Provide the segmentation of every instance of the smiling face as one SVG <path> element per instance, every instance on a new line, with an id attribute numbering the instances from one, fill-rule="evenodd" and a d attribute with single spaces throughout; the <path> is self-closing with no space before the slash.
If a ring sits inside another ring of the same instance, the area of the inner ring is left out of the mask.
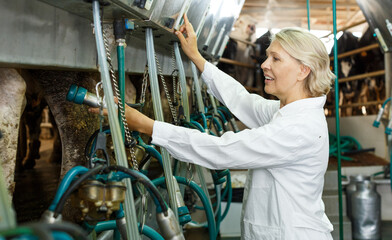
<path id="1" fill-rule="evenodd" d="M 277 41 L 273 41 L 267 50 L 267 59 L 262 63 L 261 67 L 264 72 L 265 80 L 265 86 L 264 90 L 269 94 L 273 95 L 280 99 L 282 104 L 285 105 L 291 102 L 307 97 L 304 86 L 304 81 L 308 73 L 307 73 L 306 67 L 297 60 L 288 54 Z"/>

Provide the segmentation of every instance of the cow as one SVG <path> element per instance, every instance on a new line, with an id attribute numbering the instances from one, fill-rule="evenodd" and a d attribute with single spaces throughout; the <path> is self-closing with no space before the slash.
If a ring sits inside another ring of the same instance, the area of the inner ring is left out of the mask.
<path id="1" fill-rule="evenodd" d="M 379 77 L 362 79 L 341 83 L 339 85 L 340 94 L 339 101 L 339 105 L 354 103 L 365 103 L 369 101 L 380 101 L 385 98 L 385 81 L 383 76 Z M 384 58 L 379 48 L 362 52 L 358 54 L 346 57 L 338 60 L 338 72 L 339 79 L 383 69 L 384 67 Z M 377 42 L 376 41 L 370 28 L 368 28 L 361 38 L 357 38 L 350 32 L 344 31 L 338 42 L 338 54 L 339 54 L 370 45 Z M 377 114 L 377 106 L 363 106 L 359 107 L 347 107 L 342 109 L 341 112 L 342 116 L 373 114 Z M 327 103 L 331 104 L 330 99 Z M 334 54 L 332 50 L 330 55 Z"/>
<path id="2" fill-rule="evenodd" d="M 255 34 L 256 28 L 254 20 L 247 17 L 242 16 L 237 19 L 234 25 L 234 30 L 230 34 L 231 39 L 228 43 L 224 52 L 222 56 L 226 58 L 232 59 L 236 61 L 250 65 L 255 65 L 254 57 L 255 53 L 255 48 L 250 44 L 244 42 L 253 42 Z M 225 64 L 219 63 L 218 67 L 227 73 L 232 76 L 238 81 L 245 86 L 254 87 L 257 83 L 255 80 L 254 69 L 236 65 L 229 67 Z"/>

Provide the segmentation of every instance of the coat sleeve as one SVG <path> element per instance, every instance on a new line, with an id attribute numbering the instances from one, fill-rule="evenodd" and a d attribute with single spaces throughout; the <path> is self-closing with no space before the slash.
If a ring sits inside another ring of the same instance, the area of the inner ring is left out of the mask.
<path id="1" fill-rule="evenodd" d="M 209 62 L 206 61 L 202 75 L 202 79 L 206 84 L 208 88 L 208 92 L 214 96 L 222 103 L 243 123 L 250 128 L 258 127 L 270 122 L 274 114 L 279 108 L 279 101 L 273 100 L 268 100 L 256 94 L 251 94 L 237 81 L 230 76 L 220 70 Z"/>
<path id="2" fill-rule="evenodd" d="M 196 164 L 211 169 L 244 169 L 267 168 L 281 167 L 295 164 L 291 159 L 295 159 L 298 150 L 302 145 L 294 126 L 279 126 L 279 124 L 271 124 L 255 129 L 246 129 L 237 133 L 231 132 L 227 132 L 220 137 L 213 136 L 195 130 L 177 126 L 163 122 L 155 121 L 153 129 L 152 143 L 165 148 L 174 158 L 182 161 Z"/>

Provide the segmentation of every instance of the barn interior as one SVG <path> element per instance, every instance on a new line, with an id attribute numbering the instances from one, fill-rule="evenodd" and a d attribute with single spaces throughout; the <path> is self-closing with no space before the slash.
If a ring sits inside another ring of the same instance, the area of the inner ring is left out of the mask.
<path id="1" fill-rule="evenodd" d="M 322 195 L 326 215 L 333 226 L 332 239 L 392 239 L 392 187 L 391 183 L 392 129 L 391 95 L 392 91 L 392 1 L 379 0 L 168 0 L 164 1 L 150 0 L 0 0 L 0 161 L 0 239 L 211 239 L 234 240 L 241 239 L 241 214 L 248 169 L 229 169 L 213 170 L 195 164 L 182 162 L 172 156 L 167 149 L 154 145 L 148 135 L 128 129 L 124 109 L 127 104 L 155 120 L 195 129 L 220 137 L 226 132 L 238 133 L 249 128 L 208 92 L 199 71 L 183 51 L 177 36 L 172 33 L 183 25 L 185 13 L 196 32 L 198 50 L 206 60 L 241 83 L 248 92 L 272 101 L 278 99 L 265 91 L 265 77 L 260 66 L 267 58 L 266 52 L 271 36 L 286 28 L 294 27 L 308 30 L 323 42 L 330 58 L 330 67 L 336 77 L 323 107 L 329 133 L 329 154 Z M 95 115 L 88 111 L 92 106 L 103 111 Z M 364 183 L 372 187 L 364 190 Z"/>

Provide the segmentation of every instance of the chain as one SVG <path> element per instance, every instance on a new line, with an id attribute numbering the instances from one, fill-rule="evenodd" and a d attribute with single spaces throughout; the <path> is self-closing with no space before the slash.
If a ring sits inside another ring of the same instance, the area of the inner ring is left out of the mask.
<path id="1" fill-rule="evenodd" d="M 172 50 L 172 65 L 173 73 L 172 71 L 173 87 L 173 104 L 175 105 L 179 104 L 177 103 L 176 90 L 176 79 L 178 72 L 178 70 L 176 68 L 175 56 L 174 47 Z"/>
<path id="2" fill-rule="evenodd" d="M 165 80 L 163 75 L 162 70 L 159 63 L 157 56 L 155 54 L 155 58 L 158 70 L 159 75 L 161 79 L 164 90 L 168 101 L 170 110 L 172 114 L 173 119 L 175 124 L 177 125 L 177 114 L 176 109 L 175 109 L 170 96 Z"/>
<path id="3" fill-rule="evenodd" d="M 148 84 L 148 65 L 146 64 L 143 76 L 142 87 L 140 98 L 140 102 L 139 100 L 141 106 L 143 106 L 145 102 L 145 97 L 146 91 Z"/>
<path id="4" fill-rule="evenodd" d="M 106 52 L 107 56 L 107 60 L 111 77 L 115 90 L 115 94 L 118 100 L 118 108 L 120 112 L 122 123 L 123 121 L 124 130 L 127 143 L 131 143 L 133 139 L 132 139 L 131 135 L 125 116 L 125 111 L 124 107 L 122 103 L 123 99 L 121 99 L 120 92 L 117 80 L 112 63 L 112 59 L 111 58 L 109 44 L 107 38 L 107 32 L 105 29 L 103 32 L 103 38 Z M 130 146 L 129 149 L 129 153 L 130 151 L 132 161 L 133 169 L 138 170 L 138 164 L 137 162 L 134 148 Z"/>

